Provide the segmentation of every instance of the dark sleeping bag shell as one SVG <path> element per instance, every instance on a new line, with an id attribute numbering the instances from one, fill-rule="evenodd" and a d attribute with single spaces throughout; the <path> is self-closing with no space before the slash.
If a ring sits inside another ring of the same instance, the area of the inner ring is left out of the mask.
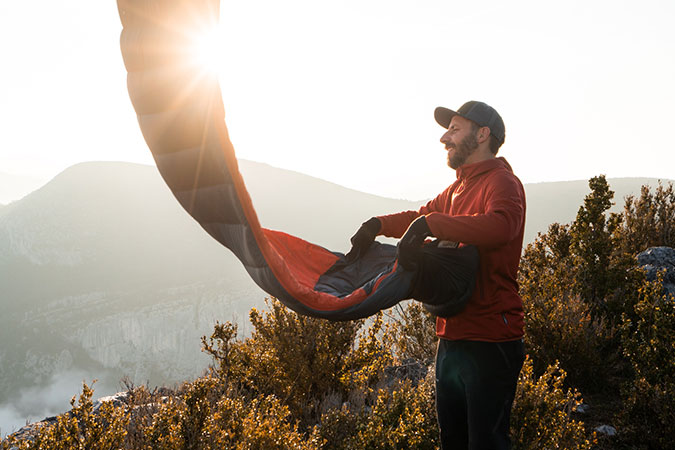
<path id="1" fill-rule="evenodd" d="M 350 320 L 366 317 L 406 299 L 414 298 L 421 301 L 436 315 L 447 316 L 460 310 L 473 291 L 479 253 L 471 245 L 449 250 L 433 243 L 424 245 L 419 251 L 418 270 L 405 270 L 397 263 L 395 246 L 376 242 L 362 256 L 348 260 L 345 256 L 286 233 L 262 227 L 243 180 L 225 122 L 225 112 L 218 77 L 194 62 L 191 38 L 219 22 L 219 0 L 116 0 L 123 27 L 120 39 L 123 60 L 128 73 L 127 82 L 131 102 L 136 112 L 141 130 L 161 175 L 181 206 L 216 240 L 235 254 L 257 285 L 298 313 L 333 320 Z"/>
<path id="2" fill-rule="evenodd" d="M 365 290 L 370 296 L 377 286 L 379 295 L 366 300 L 351 310 L 343 312 L 348 316 L 357 312 L 365 317 L 392 306 L 404 299 L 414 299 L 421 302 L 430 313 L 440 317 L 448 317 L 459 313 L 470 299 L 474 289 L 479 261 L 479 254 L 477 248 L 471 245 L 461 245 L 456 248 L 443 247 L 439 239 L 424 244 L 414 257 L 417 262 L 417 269 L 413 271 L 405 270 L 396 263 L 396 246 L 375 241 L 365 254 L 350 262 L 340 253 L 335 253 L 341 258 L 320 277 L 313 289 L 340 297 L 360 288 Z M 372 301 L 381 296 L 389 299 L 385 301 Z M 385 277 L 389 274 L 395 275 L 387 282 Z"/>
<path id="3" fill-rule="evenodd" d="M 413 285 L 412 298 L 423 303 L 426 309 L 433 314 L 440 317 L 450 317 L 462 311 L 473 294 L 479 263 L 479 253 L 476 247 L 471 245 L 465 245 L 454 248 L 442 247 L 440 239 L 423 246 L 419 265 Z"/>

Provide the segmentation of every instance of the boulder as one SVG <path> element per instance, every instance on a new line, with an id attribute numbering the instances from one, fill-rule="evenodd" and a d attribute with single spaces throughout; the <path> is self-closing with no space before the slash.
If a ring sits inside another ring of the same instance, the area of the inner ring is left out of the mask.
<path id="1" fill-rule="evenodd" d="M 609 436 L 614 436 L 617 434 L 617 430 L 613 427 L 609 425 L 603 425 L 596 427 L 595 430 L 597 433 Z"/>
<path id="2" fill-rule="evenodd" d="M 390 386 L 399 381 L 409 380 L 416 386 L 423 379 L 424 379 L 429 371 L 429 364 L 414 358 L 408 358 L 401 361 L 401 365 L 389 366 L 384 368 L 384 379 L 385 385 Z"/>
<path id="3" fill-rule="evenodd" d="M 656 281 L 658 272 L 663 272 L 663 282 L 664 290 L 669 294 L 675 297 L 675 249 L 668 247 L 652 247 L 640 253 L 637 257 L 638 265 L 645 270 L 647 279 L 651 281 Z"/>

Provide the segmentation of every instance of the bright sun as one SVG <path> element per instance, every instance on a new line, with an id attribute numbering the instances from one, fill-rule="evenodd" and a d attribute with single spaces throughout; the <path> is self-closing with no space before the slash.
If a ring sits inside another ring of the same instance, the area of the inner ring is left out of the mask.
<path id="1" fill-rule="evenodd" d="M 217 75 L 220 71 L 222 65 L 223 55 L 222 47 L 223 45 L 223 34 L 219 26 L 210 26 L 195 33 L 191 38 L 190 53 L 195 64 L 201 67 L 206 71 Z"/>

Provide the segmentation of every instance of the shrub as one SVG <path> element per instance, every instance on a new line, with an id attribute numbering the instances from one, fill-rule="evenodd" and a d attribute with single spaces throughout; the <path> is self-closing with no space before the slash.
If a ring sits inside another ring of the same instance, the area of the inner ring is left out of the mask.
<path id="1" fill-rule="evenodd" d="M 546 234 L 540 234 L 535 241 L 527 246 L 522 257 L 519 278 L 522 296 L 532 298 L 551 296 L 576 296 L 589 305 L 593 317 L 604 317 L 612 327 L 621 322 L 621 315 L 625 310 L 624 296 L 634 290 L 635 275 L 631 269 L 635 264 L 634 256 L 624 251 L 625 228 L 623 222 L 631 219 L 628 215 L 608 214 L 614 194 L 603 175 L 589 179 L 590 192 L 586 197 L 573 222 L 569 225 L 552 224 Z"/>
<path id="2" fill-rule="evenodd" d="M 590 178 L 589 185 L 591 191 L 584 199 L 584 204 L 580 207 L 575 220 L 571 225 L 570 229 L 572 256 L 574 264 L 574 275 L 573 286 L 582 299 L 590 304 L 594 313 L 599 314 L 606 312 L 605 300 L 620 284 L 620 280 L 625 269 L 621 263 L 626 263 L 617 252 L 619 245 L 617 234 L 623 218 L 617 213 L 606 214 L 611 205 L 614 194 L 610 189 L 605 176 L 601 176 Z"/>
<path id="3" fill-rule="evenodd" d="M 360 423 L 356 434 L 352 440 L 351 448 L 356 449 L 436 449 L 438 445 L 438 430 L 435 413 L 433 380 L 432 376 L 427 376 L 423 382 L 416 386 L 409 381 L 405 381 L 392 391 L 384 389 L 380 391 L 371 413 L 367 416 L 367 420 Z"/>
<path id="4" fill-rule="evenodd" d="M 314 427 L 313 434 L 322 444 L 320 448 L 323 450 L 348 450 L 353 448 L 353 439 L 362 423 L 367 420 L 367 414 L 364 408 L 354 408 L 348 403 L 344 403 L 341 407 L 328 410 L 322 415 L 319 423 Z"/>
<path id="5" fill-rule="evenodd" d="M 149 427 L 145 428 L 144 433 L 143 450 L 153 449 L 162 450 L 185 449 L 187 444 L 183 433 L 183 427 L 184 423 L 189 422 L 190 418 L 185 416 L 185 403 L 178 397 L 171 397 L 156 413 Z"/>
<path id="6" fill-rule="evenodd" d="M 252 337 L 242 341 L 236 340 L 236 328 L 230 324 L 217 324 L 211 337 L 203 340 L 205 350 L 214 357 L 215 366 L 210 374 L 184 384 L 174 391 L 151 392 L 144 388 L 129 389 L 127 407 L 114 410 L 111 405 L 105 406 L 101 432 L 86 434 L 93 416 L 85 414 L 91 407 L 91 390 L 84 389 L 80 407 L 71 413 L 80 419 L 73 422 L 66 417 L 58 419 L 68 426 L 41 429 L 42 437 L 32 443 L 21 443 L 21 448 L 80 448 L 53 446 L 52 441 L 67 442 L 70 435 L 87 436 L 90 448 L 122 448 L 171 450 L 256 449 L 432 449 L 438 447 L 438 432 L 435 414 L 433 372 L 418 382 L 383 376 L 385 366 L 394 361 L 382 315 L 375 316 L 370 326 L 357 333 L 359 324 L 339 324 L 300 317 L 289 311 L 275 308 L 272 300 L 272 310 L 267 313 L 252 312 L 256 328 Z M 563 448 L 587 448 L 582 425 L 569 419 L 571 404 L 580 400 L 575 392 L 562 390 L 564 375 L 555 365 L 537 380 L 528 361 L 521 376 L 513 417 L 514 442 L 518 448 L 537 448 L 541 445 L 559 445 Z M 414 336 L 425 336 L 429 320 L 417 304 L 412 303 L 403 312 L 403 328 Z M 301 370 L 301 357 L 314 357 L 313 370 Z M 277 368 L 276 381 L 264 383 L 260 377 L 269 375 L 274 364 Z M 281 389 L 281 383 L 293 383 L 306 391 L 297 392 Z M 282 397 L 263 389 L 278 390 L 288 396 Z M 304 405 L 310 410 L 311 414 L 293 409 Z M 311 349 L 307 341 L 315 342 L 319 349 Z M 320 384 L 316 377 L 330 377 Z M 50 442 L 48 446 L 40 447 L 38 442 Z M 282 366 L 285 354 L 291 359 Z M 289 328 L 299 340 L 291 339 Z M 312 351 L 329 354 L 312 355 Z M 425 337 L 413 342 L 426 342 Z"/>
<path id="7" fill-rule="evenodd" d="M 650 247 L 661 246 L 675 247 L 675 191 L 671 182 L 665 188 L 660 182 L 654 194 L 648 186 L 642 186 L 640 197 L 630 196 L 626 198 L 623 212 L 624 226 L 621 231 L 621 241 L 624 252 L 634 255 Z"/>
<path id="8" fill-rule="evenodd" d="M 623 391 L 624 405 L 618 416 L 619 421 L 624 431 L 624 440 L 641 448 L 652 449 L 665 448 L 675 440 L 675 431 L 672 426 L 675 421 L 675 344 L 675 298 L 664 294 L 662 288 L 662 279 L 652 282 L 645 281 L 639 292 L 639 299 L 634 308 L 634 318 L 625 315 L 621 330 L 623 341 L 624 354 L 631 364 L 633 375 L 632 379 L 626 382 Z"/>
<path id="9" fill-rule="evenodd" d="M 549 226 L 547 233 L 540 233 L 535 241 L 527 245 L 521 259 L 519 274 L 520 293 L 523 298 L 532 298 L 569 295 L 573 285 L 575 273 L 571 244 L 572 237 L 569 231 L 569 226 L 554 223 Z"/>
<path id="10" fill-rule="evenodd" d="M 386 341 L 391 347 L 395 357 L 399 361 L 412 359 L 421 362 L 426 365 L 430 364 L 434 359 L 438 339 L 435 332 L 435 317 L 425 309 L 421 303 L 413 301 L 408 303 L 404 306 L 400 304 L 393 309 L 394 313 L 390 315 L 390 320 L 387 325 L 387 331 L 384 336 Z"/>
<path id="11" fill-rule="evenodd" d="M 620 377 L 625 375 L 626 365 L 621 356 L 621 344 L 616 328 L 625 313 L 630 313 L 636 301 L 636 292 L 644 277 L 641 271 L 635 269 L 635 258 L 624 251 L 624 221 L 631 221 L 629 215 L 607 214 L 613 195 L 603 175 L 589 180 L 590 191 L 571 225 L 552 224 L 546 234 L 540 234 L 536 240 L 524 250 L 519 278 L 526 317 L 526 344 L 534 365 L 535 373 L 541 374 L 545 368 L 557 361 L 568 373 L 570 383 L 585 390 L 618 391 L 621 384 Z"/>
<path id="12" fill-rule="evenodd" d="M 112 450 L 120 448 L 124 445 L 129 416 L 125 408 L 115 408 L 111 402 L 103 402 L 95 413 L 92 399 L 93 389 L 83 382 L 83 389 L 77 401 L 75 396 L 71 400 L 71 411 L 58 417 L 56 424 L 39 427 L 32 440 L 25 440 L 21 442 L 12 438 L 2 444 L 4 449 L 14 446 L 20 450 L 56 450 L 89 449 Z"/>
<path id="13" fill-rule="evenodd" d="M 289 409 L 293 417 L 302 418 L 303 426 L 309 426 L 317 421 L 321 413 L 322 404 L 327 397 L 338 393 L 340 405 L 344 395 L 343 382 L 349 369 L 345 364 L 352 356 L 354 341 L 363 321 L 332 322 L 300 315 L 288 309 L 276 299 L 266 301 L 270 311 L 261 313 L 253 308 L 250 315 L 254 330 L 251 337 L 243 342 L 235 340 L 236 328 L 230 324 L 218 324 L 209 340 L 202 339 L 204 350 L 212 356 L 216 364 L 215 372 L 222 380 L 236 384 L 244 391 L 254 396 L 274 396 L 282 401 Z"/>
<path id="14" fill-rule="evenodd" d="M 145 429 L 146 439 L 141 448 L 137 443 L 133 448 L 168 450 L 218 450 L 222 449 L 275 450 L 289 449 L 306 450 L 318 448 L 314 439 L 306 439 L 298 430 L 290 415 L 288 408 L 273 396 L 249 398 L 231 389 L 225 389 L 216 378 L 205 377 L 185 385 L 181 395 L 172 397 L 157 411 L 151 424 Z"/>
<path id="15" fill-rule="evenodd" d="M 540 378 L 535 377 L 531 360 L 527 358 L 520 373 L 517 390 L 511 417 L 511 432 L 514 450 L 534 450 L 559 448 L 569 450 L 583 450 L 592 448 L 593 440 L 586 437 L 583 423 L 575 420 L 570 415 L 582 401 L 580 394 L 575 390 L 564 388 L 566 373 L 556 365 L 550 365 Z"/>
<path id="16" fill-rule="evenodd" d="M 557 364 L 568 373 L 568 381 L 571 385 L 596 391 L 600 389 L 614 387 L 618 383 L 617 378 L 621 370 L 618 351 L 615 342 L 615 332 L 602 316 L 595 319 L 591 314 L 590 306 L 578 297 L 563 293 L 559 296 L 544 296 L 532 298 L 524 297 L 525 323 L 525 339 L 527 351 L 537 374 L 543 373 L 547 367 Z"/>
<path id="17" fill-rule="evenodd" d="M 657 383 L 665 381 L 675 381 L 675 316 L 675 297 L 664 294 L 662 275 L 655 281 L 645 281 L 639 291 L 639 302 L 634 306 L 635 320 L 626 316 L 621 328 L 625 356 L 629 359 L 637 378 L 644 378 L 651 383 Z"/>
<path id="18" fill-rule="evenodd" d="M 361 391 L 368 395 L 373 393 L 382 378 L 384 368 L 392 363 L 393 359 L 391 348 L 381 337 L 383 326 L 383 315 L 380 311 L 375 317 L 367 332 L 360 335 L 358 343 L 346 357 L 344 361 L 344 373 L 340 379 L 345 391 Z"/>
<path id="19" fill-rule="evenodd" d="M 223 397 L 216 406 L 214 413 L 210 418 L 207 430 L 210 437 L 211 448 L 215 449 L 268 450 L 307 450 L 319 448 L 320 440 L 311 437 L 307 439 L 300 433 L 292 422 L 289 409 L 273 396 L 260 396 L 249 401 L 242 397 Z"/>

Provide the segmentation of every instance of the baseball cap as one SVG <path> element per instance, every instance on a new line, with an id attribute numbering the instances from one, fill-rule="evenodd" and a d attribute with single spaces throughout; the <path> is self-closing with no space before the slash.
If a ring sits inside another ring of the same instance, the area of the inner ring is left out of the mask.
<path id="1" fill-rule="evenodd" d="M 505 126 L 501 117 L 495 109 L 485 103 L 477 101 L 469 101 L 464 104 L 456 111 L 451 110 L 443 107 L 437 107 L 434 112 L 434 117 L 438 124 L 447 129 L 455 114 L 470 120 L 482 127 L 489 127 L 492 135 L 498 140 L 500 144 L 504 142 L 505 138 Z"/>

